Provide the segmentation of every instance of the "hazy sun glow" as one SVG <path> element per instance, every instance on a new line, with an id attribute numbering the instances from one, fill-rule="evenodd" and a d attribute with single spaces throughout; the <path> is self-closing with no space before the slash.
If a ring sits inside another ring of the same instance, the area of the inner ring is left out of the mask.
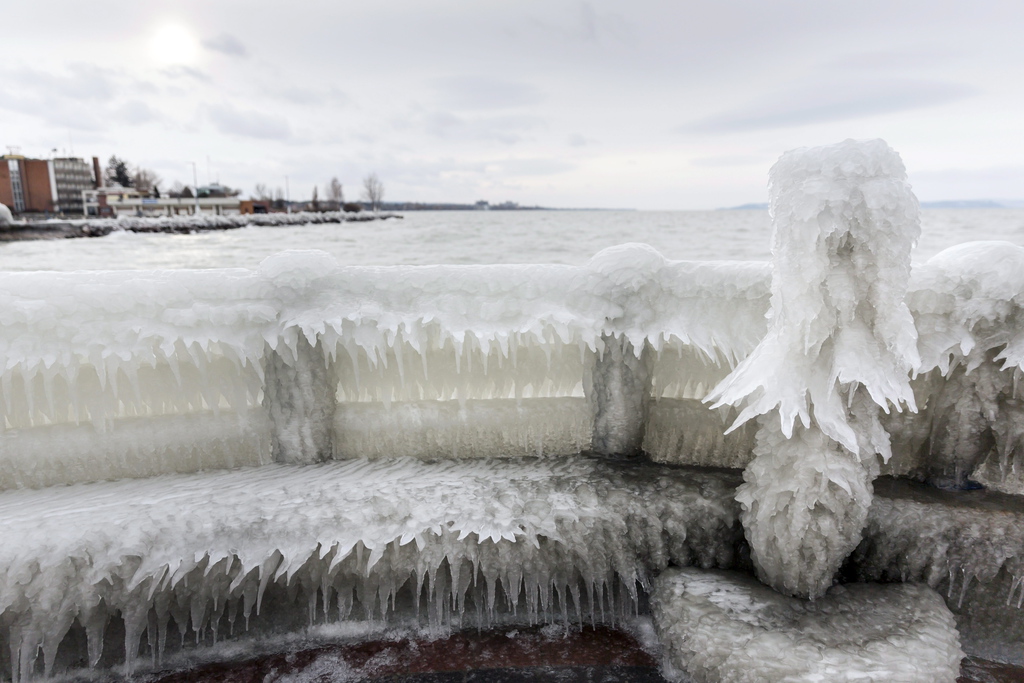
<path id="1" fill-rule="evenodd" d="M 190 30 L 179 24 L 164 24 L 155 31 L 150 43 L 150 51 L 153 58 L 161 64 L 188 64 L 195 61 L 199 53 L 197 41 Z"/>

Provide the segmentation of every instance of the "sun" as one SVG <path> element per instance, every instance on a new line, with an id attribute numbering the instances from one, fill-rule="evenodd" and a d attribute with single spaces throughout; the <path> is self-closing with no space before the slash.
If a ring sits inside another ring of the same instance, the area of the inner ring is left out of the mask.
<path id="1" fill-rule="evenodd" d="M 182 25 L 169 23 L 161 26 L 154 32 L 150 42 L 150 53 L 155 60 L 162 64 L 189 64 L 195 61 L 199 52 L 197 42 L 191 31 Z"/>

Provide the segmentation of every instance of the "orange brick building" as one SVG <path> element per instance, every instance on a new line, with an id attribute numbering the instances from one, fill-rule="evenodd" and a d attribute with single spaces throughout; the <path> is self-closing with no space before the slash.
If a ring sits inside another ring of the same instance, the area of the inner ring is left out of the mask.
<path id="1" fill-rule="evenodd" d="M 82 213 L 82 191 L 94 187 L 93 171 L 83 159 L 65 158 L 49 160 L 26 158 L 20 155 L 0 155 L 0 202 L 8 206 L 15 214 L 30 213 Z"/>

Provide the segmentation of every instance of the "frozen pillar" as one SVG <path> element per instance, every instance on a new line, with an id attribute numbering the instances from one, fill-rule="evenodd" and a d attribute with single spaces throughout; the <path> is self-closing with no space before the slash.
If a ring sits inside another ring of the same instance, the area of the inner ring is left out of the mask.
<path id="1" fill-rule="evenodd" d="M 602 339 L 604 346 L 603 354 L 595 354 L 591 383 L 587 396 L 594 418 L 594 424 L 591 451 L 603 455 L 634 455 L 640 453 L 643 441 L 647 410 L 651 393 L 651 381 L 650 370 L 642 357 L 638 357 L 631 343 L 623 337 L 605 335 Z"/>
<path id="2" fill-rule="evenodd" d="M 283 345 L 268 354 L 265 369 L 264 406 L 267 410 L 273 424 L 272 447 L 273 458 L 277 463 L 310 464 L 328 459 L 332 452 L 332 422 L 335 409 L 336 382 L 332 380 L 333 372 L 319 345 L 313 346 L 300 333 L 294 353 Z"/>
<path id="3" fill-rule="evenodd" d="M 759 346 L 707 397 L 716 407 L 730 404 L 744 406 L 733 428 L 760 415 L 755 454 L 736 496 L 742 507 L 742 520 L 759 578 L 785 594 L 814 598 L 823 595 L 846 556 L 859 544 L 873 493 L 871 482 L 890 453 L 889 437 L 879 422 L 878 409 L 915 409 L 908 373 L 919 364 L 914 323 L 904 301 L 910 274 L 910 251 L 920 232 L 918 202 L 911 191 L 900 156 L 881 140 L 861 142 L 850 140 L 836 145 L 786 152 L 771 169 L 769 183 L 772 223 L 772 309 L 769 330 Z"/>

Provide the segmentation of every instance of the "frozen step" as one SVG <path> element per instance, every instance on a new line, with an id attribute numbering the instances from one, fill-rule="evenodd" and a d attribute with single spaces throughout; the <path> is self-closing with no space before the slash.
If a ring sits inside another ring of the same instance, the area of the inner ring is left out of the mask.
<path id="1" fill-rule="evenodd" d="M 384 618 L 403 600 L 438 624 L 463 622 L 489 623 L 495 612 L 517 611 L 527 620 L 574 619 L 599 622 L 637 608 L 638 591 L 669 564 L 732 568 L 743 561 L 743 537 L 733 496 L 739 473 L 612 462 L 576 456 L 564 459 L 423 462 L 415 459 L 357 460 L 304 466 L 274 465 L 232 471 L 0 492 L 0 641 L 10 645 L 0 656 L 0 678 L 51 670 L 63 641 L 88 642 L 89 662 L 110 661 L 111 643 L 102 643 L 109 619 L 123 623 L 123 660 L 132 668 L 146 632 L 146 648 L 158 660 L 170 629 L 196 638 L 221 635 L 269 607 L 265 597 L 274 592 L 276 606 L 305 606 L 311 624 L 314 618 Z"/>
<path id="2" fill-rule="evenodd" d="M 774 682 L 867 681 L 913 683 L 954 683 L 959 672 L 962 655 L 953 616 L 938 594 L 924 584 L 854 584 L 833 587 L 822 599 L 810 601 L 784 596 L 747 575 L 734 572 L 672 569 L 657 577 L 651 602 L 657 628 L 664 651 L 665 668 L 671 680 L 706 682 Z"/>
<path id="3" fill-rule="evenodd" d="M 996 660 L 1024 664 L 1024 568 L 1024 497 L 983 490 L 969 491 L 945 491 L 908 480 L 883 477 L 874 481 L 875 494 L 863 540 L 851 559 L 851 571 L 859 580 L 922 581 L 938 590 L 956 615 L 966 652 Z"/>

